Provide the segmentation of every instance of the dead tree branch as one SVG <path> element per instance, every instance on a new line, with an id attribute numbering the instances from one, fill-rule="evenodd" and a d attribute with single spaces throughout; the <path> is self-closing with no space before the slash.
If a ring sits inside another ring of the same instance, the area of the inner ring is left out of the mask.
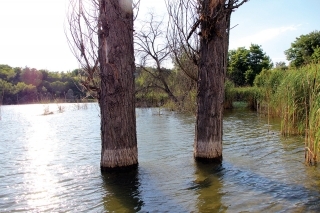
<path id="1" fill-rule="evenodd" d="M 198 28 L 200 23 L 197 12 L 198 4 L 197 0 L 176 1 L 170 0 L 166 0 L 166 4 L 168 13 L 170 18 L 169 23 L 167 30 L 167 40 L 169 45 L 172 52 L 174 62 L 177 67 L 187 76 L 196 82 L 197 80 L 199 53 L 200 44 L 199 41 L 199 32 Z"/>
<path id="2" fill-rule="evenodd" d="M 164 67 L 164 63 L 168 60 L 171 53 L 169 46 L 165 43 L 166 41 L 164 32 L 162 29 L 163 21 L 158 21 L 154 15 L 155 14 L 150 13 L 149 16 L 148 21 L 144 21 L 142 28 L 136 32 L 135 37 L 136 55 L 140 60 L 140 64 L 136 65 L 143 71 L 148 73 L 157 83 L 153 83 L 153 87 L 159 88 L 166 92 L 171 99 L 176 102 L 178 101 L 171 90 L 167 81 L 167 74 Z M 153 67 L 153 72 L 151 72 L 145 67 Z"/>

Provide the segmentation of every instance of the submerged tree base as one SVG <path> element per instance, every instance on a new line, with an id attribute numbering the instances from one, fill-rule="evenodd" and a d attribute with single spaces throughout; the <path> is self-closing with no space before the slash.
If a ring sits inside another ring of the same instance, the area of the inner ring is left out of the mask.
<path id="1" fill-rule="evenodd" d="M 195 157 L 195 159 L 197 162 L 204 163 L 217 164 L 217 165 L 222 163 L 222 159 L 223 161 L 222 155 L 221 157 L 215 158 L 209 158 Z"/>
<path id="2" fill-rule="evenodd" d="M 138 165 L 138 152 L 137 147 L 134 147 L 130 148 L 121 149 L 109 150 L 104 150 L 102 151 L 101 162 L 100 164 L 101 170 L 107 170 L 124 167 L 129 167 Z"/>
<path id="3" fill-rule="evenodd" d="M 127 166 L 115 167 L 104 167 L 100 166 L 101 171 L 102 173 L 106 172 L 108 173 L 119 172 L 123 172 L 134 171 L 138 170 L 138 163 L 136 164 Z"/>
<path id="4" fill-rule="evenodd" d="M 212 162 L 221 163 L 222 161 L 222 146 L 221 142 L 218 141 L 214 142 L 212 141 L 208 142 L 203 142 L 199 141 L 195 143 L 194 150 L 194 157 L 197 161 L 206 162 Z"/>

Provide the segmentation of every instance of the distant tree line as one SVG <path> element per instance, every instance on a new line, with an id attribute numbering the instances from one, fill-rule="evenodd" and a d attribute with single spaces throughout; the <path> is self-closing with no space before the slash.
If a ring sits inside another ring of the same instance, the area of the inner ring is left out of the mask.
<path id="1" fill-rule="evenodd" d="M 82 79 L 89 77 L 82 69 L 76 69 L 70 72 L 52 72 L 45 70 L 39 70 L 27 67 L 23 68 L 17 67 L 14 68 L 7 65 L 0 65 L 0 103 L 5 104 L 18 104 L 42 102 L 51 102 L 56 100 L 65 101 L 76 101 L 87 96 L 88 91 L 82 87 Z M 196 92 L 197 68 L 193 66 L 193 62 L 186 57 L 184 53 L 177 53 L 173 69 L 169 69 L 161 67 L 161 63 L 156 63 L 159 67 L 145 67 L 139 64 L 135 72 L 136 96 L 137 106 L 157 106 L 165 104 L 168 108 L 181 111 L 195 112 Z M 249 48 L 241 47 L 233 50 L 229 50 L 228 55 L 227 81 L 237 86 L 252 86 L 255 78 L 264 70 L 269 70 L 273 67 L 277 69 L 286 70 L 290 67 L 300 67 L 307 64 L 316 63 L 320 60 L 320 31 L 313 31 L 311 33 L 298 37 L 285 52 L 285 54 L 290 63 L 288 67 L 285 62 L 277 62 L 273 64 L 270 58 L 263 50 L 260 45 L 252 44 Z M 164 52 L 165 57 L 170 57 L 170 53 Z M 152 57 L 157 59 L 156 62 L 161 61 L 156 57 Z M 159 55 L 158 51 L 155 55 Z"/>
<path id="2" fill-rule="evenodd" d="M 80 70 L 77 69 L 71 72 L 52 72 L 45 70 L 38 70 L 34 68 L 25 67 L 25 68 L 16 67 L 14 68 L 8 65 L 0 65 L 0 103 L 5 104 L 21 104 L 34 103 L 59 101 L 70 102 L 76 101 L 86 96 L 85 92 L 81 91 L 81 87 L 79 75 Z"/>

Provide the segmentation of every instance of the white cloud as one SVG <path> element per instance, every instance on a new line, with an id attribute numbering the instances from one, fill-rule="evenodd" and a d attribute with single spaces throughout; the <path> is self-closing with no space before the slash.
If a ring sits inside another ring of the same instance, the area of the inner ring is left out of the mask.
<path id="1" fill-rule="evenodd" d="M 272 28 L 266 29 L 250 35 L 237 39 L 230 40 L 230 49 L 235 49 L 239 47 L 249 47 L 252 43 L 261 45 L 266 42 L 273 40 L 289 31 L 297 31 L 300 25 L 291 25 L 291 26 Z"/>

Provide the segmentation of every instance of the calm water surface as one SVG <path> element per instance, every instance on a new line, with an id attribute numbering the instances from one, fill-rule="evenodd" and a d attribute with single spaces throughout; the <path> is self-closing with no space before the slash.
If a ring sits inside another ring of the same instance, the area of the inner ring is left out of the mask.
<path id="1" fill-rule="evenodd" d="M 64 113 L 57 113 L 57 104 L 50 104 L 49 109 L 55 113 L 43 117 L 44 105 L 1 106 L 0 133 L 0 212 L 320 212 L 320 168 L 304 166 L 303 137 L 282 138 L 279 133 L 279 123 L 274 121 L 268 125 L 267 120 L 250 111 L 239 109 L 225 113 L 224 124 L 224 160 L 221 166 L 196 163 L 193 158 L 194 117 L 161 110 L 159 116 L 159 109 L 136 109 L 139 156 L 139 169 L 135 172 L 125 172 L 114 174 L 101 174 L 99 165 L 100 159 L 100 126 L 99 109 L 97 104 L 88 104 L 86 109 L 80 109 L 76 104 L 64 104 L 65 109 Z"/>

